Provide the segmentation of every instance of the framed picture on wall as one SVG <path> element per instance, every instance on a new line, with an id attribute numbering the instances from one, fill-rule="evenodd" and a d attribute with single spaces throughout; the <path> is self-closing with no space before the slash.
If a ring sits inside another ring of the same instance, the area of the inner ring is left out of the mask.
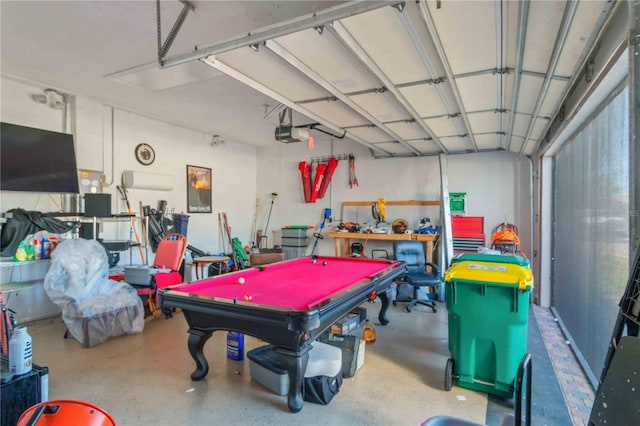
<path id="1" fill-rule="evenodd" d="M 191 165 L 187 165 L 187 213 L 212 213 L 212 172 L 210 168 L 200 167 Z"/>

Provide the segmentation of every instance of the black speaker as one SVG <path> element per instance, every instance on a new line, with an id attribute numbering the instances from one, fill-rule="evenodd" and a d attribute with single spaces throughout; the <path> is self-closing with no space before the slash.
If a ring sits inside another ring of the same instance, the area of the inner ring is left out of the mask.
<path id="1" fill-rule="evenodd" d="M 97 239 L 99 235 L 100 227 L 100 223 L 96 223 L 95 235 L 94 236 L 93 223 L 84 223 L 84 222 L 80 224 L 79 233 L 79 237 L 85 239 Z"/>
<path id="2" fill-rule="evenodd" d="M 84 213 L 84 217 L 112 217 L 111 208 L 111 194 L 88 194 L 90 193 L 84 195 L 85 204 Z"/>

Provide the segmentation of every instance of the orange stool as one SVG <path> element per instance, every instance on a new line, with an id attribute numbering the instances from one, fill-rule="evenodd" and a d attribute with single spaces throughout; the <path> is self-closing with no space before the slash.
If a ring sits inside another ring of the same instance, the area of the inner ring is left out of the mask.
<path id="1" fill-rule="evenodd" d="M 25 426 L 29 425 L 38 426 L 61 426 L 65 425 L 92 426 L 116 426 L 116 422 L 111 415 L 96 405 L 87 402 L 75 400 L 50 400 L 32 406 L 22 413 L 17 422 L 17 426 Z"/>

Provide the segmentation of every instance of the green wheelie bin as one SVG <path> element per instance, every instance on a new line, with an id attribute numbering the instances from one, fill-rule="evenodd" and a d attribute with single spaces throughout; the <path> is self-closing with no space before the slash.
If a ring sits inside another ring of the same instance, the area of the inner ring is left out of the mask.
<path id="1" fill-rule="evenodd" d="M 450 390 L 455 379 L 459 386 L 512 399 L 519 367 L 526 354 L 530 292 L 533 286 L 533 276 L 527 259 L 520 256 L 479 254 L 464 254 L 455 258 L 444 276 L 448 314 L 449 348 L 451 355 L 445 370 L 445 389 Z"/>

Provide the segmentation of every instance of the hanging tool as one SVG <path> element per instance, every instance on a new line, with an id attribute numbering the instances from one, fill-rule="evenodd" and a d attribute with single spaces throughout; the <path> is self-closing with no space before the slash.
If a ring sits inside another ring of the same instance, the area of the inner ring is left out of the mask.
<path id="1" fill-rule="evenodd" d="M 135 224 L 135 216 L 133 215 L 127 191 L 124 186 L 116 185 L 117 188 L 126 204 L 131 223 L 131 227 L 134 233 L 137 246 L 138 246 L 140 256 L 142 264 L 146 264 L 146 260 Z"/>
<path id="2" fill-rule="evenodd" d="M 307 203 L 311 202 L 311 195 L 312 191 L 311 186 L 311 167 L 309 163 L 305 161 L 303 161 L 298 164 L 298 168 L 301 174 L 304 196 L 305 202 Z"/>
<path id="3" fill-rule="evenodd" d="M 277 198 L 278 194 L 276 193 L 271 193 L 271 203 L 268 215 L 268 217 L 264 232 L 262 238 L 267 239 L 268 237 L 268 228 L 272 211 L 275 199 Z M 260 243 L 260 248 L 265 248 L 267 247 L 261 245 Z"/>
<path id="4" fill-rule="evenodd" d="M 321 199 L 323 198 L 330 183 L 335 170 L 336 170 L 339 161 L 335 157 L 331 157 L 328 161 L 323 181 L 318 194 L 317 199 Z"/>
<path id="5" fill-rule="evenodd" d="M 327 168 L 327 164 L 323 163 L 319 163 L 316 167 L 316 171 L 315 180 L 311 196 L 311 202 L 314 203 L 316 202 L 323 182 L 325 178 L 325 173 Z"/>
<path id="6" fill-rule="evenodd" d="M 349 154 L 349 185 L 352 189 L 354 185 L 358 187 L 358 181 L 356 176 L 355 167 L 355 157 L 351 154 Z"/>

